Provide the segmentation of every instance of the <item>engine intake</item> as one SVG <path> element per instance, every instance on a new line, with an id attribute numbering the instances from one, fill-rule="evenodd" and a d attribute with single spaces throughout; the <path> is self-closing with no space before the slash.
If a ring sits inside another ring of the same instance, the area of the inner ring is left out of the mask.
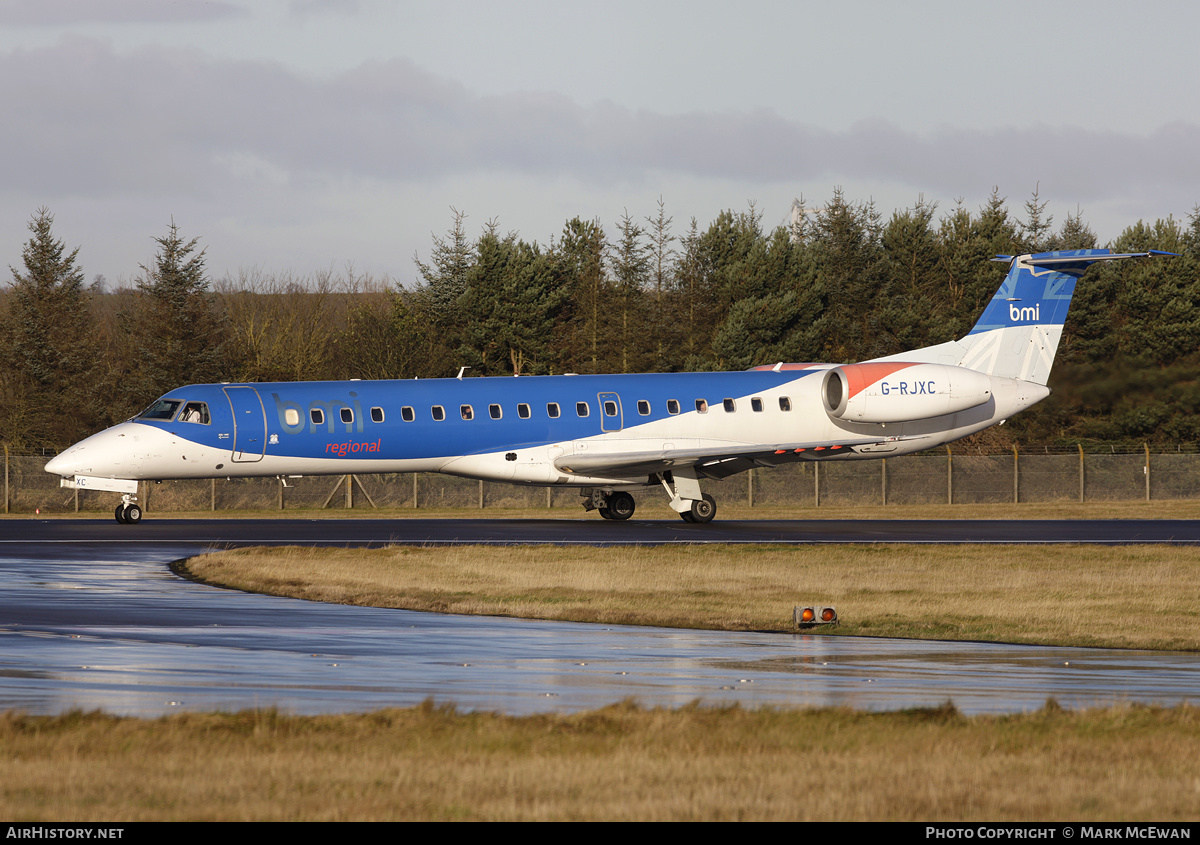
<path id="1" fill-rule="evenodd" d="M 984 404 L 992 396 L 992 378 L 986 374 L 960 367 L 934 364 L 886 362 L 841 365 L 826 372 L 822 385 L 822 397 L 827 412 L 834 418 L 853 422 L 892 423 L 926 419 L 969 409 Z"/>

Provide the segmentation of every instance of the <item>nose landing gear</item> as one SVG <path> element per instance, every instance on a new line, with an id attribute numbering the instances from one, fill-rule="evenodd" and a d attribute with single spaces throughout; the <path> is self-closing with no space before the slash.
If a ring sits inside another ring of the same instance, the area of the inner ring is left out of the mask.
<path id="1" fill-rule="evenodd" d="M 140 506 L 134 501 L 132 496 L 125 495 L 123 499 L 122 503 L 117 506 L 115 512 L 115 517 L 117 522 L 123 524 L 138 524 L 142 518 L 143 512 Z"/>

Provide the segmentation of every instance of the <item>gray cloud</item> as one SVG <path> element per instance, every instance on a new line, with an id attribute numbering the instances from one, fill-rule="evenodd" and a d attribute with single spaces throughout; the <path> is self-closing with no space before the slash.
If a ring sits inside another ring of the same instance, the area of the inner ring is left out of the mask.
<path id="1" fill-rule="evenodd" d="M 0 57 L 0 75 L 13 82 L 0 95 L 8 139 L 1 171 L 6 186 L 87 194 L 224 190 L 245 173 L 230 171 L 230 162 L 256 161 L 266 170 L 291 180 L 346 177 L 407 181 L 478 172 L 505 172 L 603 182 L 656 171 L 759 182 L 884 179 L 954 196 L 979 182 L 1023 184 L 1051 180 L 1086 203 L 1131 190 L 1176 184 L 1200 187 L 1200 160 L 1192 154 L 1200 141 L 1200 127 L 1176 123 L 1143 135 L 1038 125 L 994 130 L 943 129 L 919 135 L 880 121 L 865 121 L 837 133 L 789 121 L 771 110 L 663 115 L 606 104 L 584 108 L 556 94 L 475 95 L 457 83 L 434 77 L 402 59 L 370 63 L 329 80 L 307 78 L 272 62 L 221 62 L 193 51 L 152 49 L 120 56 L 98 41 L 73 38 L 53 47 Z"/>
<path id="2" fill-rule="evenodd" d="M 329 79 L 306 76 L 274 62 L 220 60 L 191 49 L 143 48 L 122 53 L 95 39 L 69 38 L 53 46 L 0 55 L 0 113 L 5 114 L 5 155 L 0 158 L 0 205 L 12 219 L 24 219 L 34 205 L 68 199 L 97 206 L 141 200 L 155 208 L 177 209 L 184 204 L 239 214 L 252 207 L 263 226 L 316 225 L 300 222 L 316 197 L 397 194 L 436 196 L 434 185 L 512 182 L 531 187 L 578 183 L 580 196 L 610 194 L 615 185 L 630 185 L 631 202 L 660 195 L 665 186 L 720 182 L 738 193 L 715 201 L 726 207 L 765 193 L 800 193 L 806 186 L 877 185 L 891 196 L 984 197 L 993 185 L 1023 193 L 1040 184 L 1043 198 L 1068 207 L 1116 209 L 1129 219 L 1192 207 L 1200 198 L 1200 126 L 1181 122 L 1146 130 L 1085 131 L 1061 126 L 1023 125 L 997 129 L 942 128 L 918 134 L 876 119 L 835 131 L 790 120 L 770 109 L 668 114 L 605 103 L 585 107 L 560 94 L 534 93 L 482 96 L 402 59 L 370 62 Z M 485 215 L 539 202 L 537 196 L 510 197 L 501 208 L 472 208 Z M 570 213 L 590 214 L 586 202 Z"/>
<path id="3" fill-rule="evenodd" d="M 160 0 L 36 0 L 0 0 L 0 25 L 17 26 L 63 26 L 85 24 L 179 23 L 216 20 L 244 14 L 243 10 L 221 0 L 173 0 L 167 3 Z"/>

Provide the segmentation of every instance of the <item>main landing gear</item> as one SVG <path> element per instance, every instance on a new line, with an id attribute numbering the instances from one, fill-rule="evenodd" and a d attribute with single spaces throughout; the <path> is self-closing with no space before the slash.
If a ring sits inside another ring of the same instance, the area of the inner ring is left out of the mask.
<path id="1" fill-rule="evenodd" d="M 670 505 L 686 523 L 700 524 L 711 522 L 716 515 L 716 503 L 712 496 L 701 492 L 697 475 L 690 467 L 676 472 L 669 471 L 651 476 L 651 481 L 660 482 L 671 498 Z M 597 489 L 583 491 L 585 510 L 598 510 L 603 518 L 616 521 L 628 520 L 633 514 L 635 509 L 634 497 L 627 492 Z"/>
<path id="2" fill-rule="evenodd" d="M 585 510 L 597 510 L 603 518 L 616 521 L 623 521 L 631 518 L 635 510 L 635 501 L 632 495 L 624 491 L 612 491 L 594 490 L 585 492 L 586 497 L 584 503 Z"/>
<path id="3" fill-rule="evenodd" d="M 115 517 L 117 522 L 123 524 L 136 524 L 141 521 L 143 514 L 141 507 L 134 501 L 132 496 L 125 495 L 123 499 L 122 503 L 117 506 L 115 512 Z"/>

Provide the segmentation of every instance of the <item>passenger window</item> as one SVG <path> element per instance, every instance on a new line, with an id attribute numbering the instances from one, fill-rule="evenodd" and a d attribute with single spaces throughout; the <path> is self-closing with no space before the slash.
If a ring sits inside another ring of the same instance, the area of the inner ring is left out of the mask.
<path id="1" fill-rule="evenodd" d="M 354 419 L 353 409 L 347 407 L 342 407 L 340 410 L 340 417 L 342 422 L 348 424 L 353 423 Z"/>
<path id="2" fill-rule="evenodd" d="M 445 411 L 443 407 L 444 406 L 436 405 L 431 407 L 431 414 L 434 421 L 443 421 L 445 418 Z"/>
<path id="3" fill-rule="evenodd" d="M 779 404 L 780 410 L 786 412 L 791 410 L 790 398 L 782 395 L 779 399 Z"/>
<path id="4" fill-rule="evenodd" d="M 639 415 L 646 416 L 650 415 L 651 410 L 650 403 L 646 400 L 638 400 L 637 407 Z"/>
<path id="5" fill-rule="evenodd" d="M 758 397 L 751 398 L 751 405 L 752 411 L 757 412 L 763 412 L 763 404 L 762 399 Z"/>
<path id="6" fill-rule="evenodd" d="M 549 418 L 556 419 L 560 417 L 560 408 L 558 403 L 551 402 L 547 404 L 547 414 Z"/>
<path id="7" fill-rule="evenodd" d="M 207 403 L 201 402 L 188 402 L 184 407 L 180 415 L 179 420 L 183 422 L 188 422 L 204 424 L 206 425 L 210 423 L 210 418 Z M 289 424 L 294 425 L 299 422 L 298 413 L 293 409 L 286 409 L 296 416 L 296 421 Z"/>
<path id="8" fill-rule="evenodd" d="M 372 407 L 370 411 L 372 422 L 377 423 L 383 423 L 385 419 L 384 410 L 380 407 Z M 410 422 L 414 420 L 415 416 L 415 410 L 410 406 L 406 406 L 402 411 L 402 416 L 404 420 Z M 405 414 L 407 411 L 407 417 Z"/>
<path id="9" fill-rule="evenodd" d="M 603 405 L 603 408 L 605 416 L 613 417 L 617 416 L 617 406 L 616 402 L 610 400 L 606 400 Z"/>
<path id="10" fill-rule="evenodd" d="M 525 403 L 519 403 L 517 407 L 519 419 L 529 419 L 531 415 L 531 410 L 529 405 Z"/>
<path id="11" fill-rule="evenodd" d="M 316 408 L 312 408 L 310 411 L 310 419 L 313 424 L 319 426 L 324 423 L 324 415 L 323 410 Z"/>
<path id="12" fill-rule="evenodd" d="M 415 419 L 415 410 L 410 406 L 403 406 L 401 412 L 402 420 L 406 422 L 413 422 Z M 373 421 L 378 422 L 382 422 L 382 412 L 380 412 L 379 418 L 375 419 L 374 411 L 379 409 L 374 409 L 373 407 L 372 412 Z"/>
<path id="13" fill-rule="evenodd" d="M 707 413 L 708 407 L 707 401 L 704 399 L 695 399 L 695 406 L 697 413 Z"/>
<path id="14" fill-rule="evenodd" d="M 287 408 L 284 413 L 285 425 L 293 427 L 300 425 L 300 415 L 298 410 L 294 408 Z"/>
<path id="15" fill-rule="evenodd" d="M 590 412 L 589 405 L 585 402 L 577 402 L 576 407 L 578 417 L 588 417 Z"/>
<path id="16" fill-rule="evenodd" d="M 669 414 L 676 415 L 680 413 L 680 405 L 678 400 L 671 399 L 667 401 L 667 409 Z"/>
<path id="17" fill-rule="evenodd" d="M 460 406 L 460 413 L 463 420 L 469 421 L 473 419 L 473 409 L 471 405 L 465 404 Z"/>
<path id="18" fill-rule="evenodd" d="M 736 404 L 734 399 L 730 398 L 725 398 L 723 401 L 723 408 L 726 413 L 734 413 L 736 410 Z"/>
<path id="19" fill-rule="evenodd" d="M 500 404 L 489 404 L 489 416 L 493 419 L 498 420 L 502 418 L 502 410 Z"/>

